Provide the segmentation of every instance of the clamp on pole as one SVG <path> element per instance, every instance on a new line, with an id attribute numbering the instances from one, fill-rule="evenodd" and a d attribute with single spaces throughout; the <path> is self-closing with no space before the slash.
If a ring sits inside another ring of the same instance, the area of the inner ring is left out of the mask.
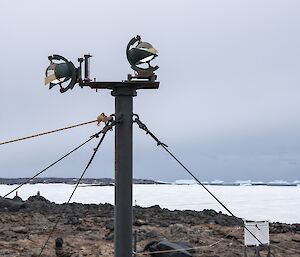
<path id="1" fill-rule="evenodd" d="M 117 119 L 112 118 L 115 117 L 115 114 L 111 114 L 110 116 L 104 116 L 108 118 L 106 122 L 104 123 L 106 124 L 102 130 L 91 136 L 91 138 L 98 138 L 101 133 L 105 134 L 109 131 L 112 131 L 113 128 L 116 124 L 121 122 L 122 121 L 122 117 L 121 117 Z"/>
<path id="2" fill-rule="evenodd" d="M 136 117 L 133 119 L 133 123 L 137 123 L 138 127 L 146 132 L 146 134 L 148 134 L 157 142 L 157 146 L 160 146 L 167 147 L 169 146 L 159 140 L 147 127 L 139 118 L 139 115 L 137 114 L 133 114 L 133 117 Z"/>

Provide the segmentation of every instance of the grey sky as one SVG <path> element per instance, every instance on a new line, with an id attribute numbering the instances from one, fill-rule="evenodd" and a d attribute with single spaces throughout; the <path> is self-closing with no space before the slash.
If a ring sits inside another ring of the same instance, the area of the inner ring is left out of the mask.
<path id="1" fill-rule="evenodd" d="M 49 91 L 43 84 L 44 73 L 48 63 L 47 56 L 54 53 L 62 55 L 76 63 L 77 58 L 86 53 L 92 53 L 92 76 L 100 80 L 124 80 L 131 71 L 125 56 L 125 48 L 130 38 L 139 33 L 144 40 L 152 43 L 160 52 L 156 62 L 160 67 L 157 73 L 161 86 L 159 90 L 139 92 L 134 103 L 135 111 L 148 126 L 163 141 L 203 180 L 221 179 L 227 181 L 246 179 L 270 181 L 275 179 L 300 180 L 300 138 L 299 134 L 300 122 L 300 1 L 271 0 L 227 1 L 126 1 L 11 1 L 0 2 L 1 64 L 0 141 L 94 119 L 101 112 L 112 113 L 115 105 L 109 91 L 96 92 L 78 87 L 62 95 L 56 87 Z M 87 127 L 25 142 L 1 146 L 0 177 L 30 176 L 83 141 L 98 129 L 94 124 Z M 171 181 L 189 177 L 142 132 L 135 129 L 135 155 L 134 176 Z M 48 172 L 44 176 L 78 176 L 91 154 L 96 141 Z M 113 132 L 105 142 L 87 176 L 92 177 L 113 177 Z"/>

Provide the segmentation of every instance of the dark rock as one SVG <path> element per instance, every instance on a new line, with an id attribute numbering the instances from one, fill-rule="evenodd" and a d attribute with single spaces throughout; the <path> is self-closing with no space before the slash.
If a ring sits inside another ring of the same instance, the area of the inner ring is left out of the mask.
<path id="1" fill-rule="evenodd" d="M 63 223 L 66 224 L 73 225 L 77 225 L 82 224 L 82 220 L 76 216 L 71 216 L 67 217 L 65 222 Z"/>
<path id="2" fill-rule="evenodd" d="M 20 202 L 14 201 L 10 199 L 0 197 L 0 211 L 18 211 L 23 208 L 24 208 L 24 203 Z"/>
<path id="3" fill-rule="evenodd" d="M 114 223 L 112 222 L 108 222 L 107 224 L 106 222 L 105 228 L 111 231 L 115 230 L 114 229 Z"/>
<path id="4" fill-rule="evenodd" d="M 31 196 L 29 197 L 27 201 L 32 202 L 37 202 L 35 201 L 42 202 L 51 202 L 44 197 L 38 194 L 39 195 Z"/>
<path id="5" fill-rule="evenodd" d="M 293 224 L 292 227 L 293 227 L 295 232 L 300 232 L 300 224 Z"/>
<path id="6" fill-rule="evenodd" d="M 14 201 L 21 202 L 24 200 L 22 198 L 17 195 L 13 198 L 11 199 Z"/>
<path id="7" fill-rule="evenodd" d="M 10 230 L 11 231 L 2 231 L 4 230 L 0 231 L 0 238 L 6 241 L 9 241 L 15 238 L 17 238 L 17 236 L 14 232 Z"/>
<path id="8" fill-rule="evenodd" d="M 160 239 L 161 237 L 161 236 L 158 232 L 154 231 L 153 230 L 149 231 L 143 229 L 141 230 L 136 231 L 137 233 L 137 242 L 144 241 L 142 240 L 156 239 Z"/>
<path id="9" fill-rule="evenodd" d="M 148 248 L 150 252 L 160 251 L 177 250 L 176 252 L 167 252 L 160 256 L 169 257 L 192 257 L 191 253 L 190 252 L 186 250 L 182 250 L 182 245 L 174 242 L 170 242 L 166 240 L 162 240 L 162 241 L 155 242 L 155 241 L 150 243 L 146 245 L 145 250 L 148 250 Z"/>
<path id="10" fill-rule="evenodd" d="M 153 212 L 154 212 L 158 213 L 162 211 L 162 210 L 159 205 L 155 205 L 148 208 L 148 209 L 152 211 Z"/>
<path id="11" fill-rule="evenodd" d="M 204 215 L 213 217 L 217 215 L 218 213 L 214 210 L 208 209 L 204 209 L 202 212 Z"/>
<path id="12" fill-rule="evenodd" d="M 293 232 L 297 232 L 297 226 L 289 224 L 280 223 L 278 222 L 274 222 L 276 223 L 271 223 L 270 226 L 270 233 L 282 233 Z"/>
<path id="13" fill-rule="evenodd" d="M 154 231 L 149 231 L 145 233 L 147 239 L 148 238 L 158 238 L 162 236 L 158 233 L 159 232 Z"/>
<path id="14" fill-rule="evenodd" d="M 104 239 L 108 241 L 112 241 L 114 238 L 114 233 L 112 232 L 110 232 L 104 236 Z"/>
<path id="15" fill-rule="evenodd" d="M 169 223 L 167 222 L 162 221 L 158 221 L 159 226 L 162 227 L 169 227 Z"/>

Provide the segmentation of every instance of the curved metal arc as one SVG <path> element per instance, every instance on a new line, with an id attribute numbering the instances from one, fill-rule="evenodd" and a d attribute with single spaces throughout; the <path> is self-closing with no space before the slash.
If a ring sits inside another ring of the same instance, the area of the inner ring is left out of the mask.
<path id="1" fill-rule="evenodd" d="M 69 90 L 69 89 L 73 89 L 75 85 L 78 81 L 78 71 L 74 64 L 70 61 L 61 55 L 53 54 L 53 55 L 48 57 L 48 58 L 52 64 L 53 62 L 53 60 L 59 61 L 63 60 L 66 64 L 70 73 L 71 73 L 70 75 L 65 77 L 61 82 L 56 84 L 52 83 L 50 83 L 49 89 L 50 89 L 57 85 L 60 85 L 60 92 L 63 93 Z M 71 78 L 71 80 L 69 83 L 66 87 L 62 87 L 62 85 L 61 84 L 69 80 L 70 80 Z"/>
<path id="2" fill-rule="evenodd" d="M 132 55 L 131 51 L 136 51 L 138 50 L 143 51 L 145 50 L 135 49 L 132 48 L 134 44 L 138 42 L 141 43 L 141 40 L 140 36 L 135 36 L 137 37 L 133 37 L 129 42 L 126 49 L 126 53 L 127 59 L 130 64 L 132 69 L 138 72 L 140 71 L 152 73 L 158 69 L 160 67 L 158 66 L 152 67 L 148 61 L 149 66 L 148 68 L 144 68 L 136 66 L 139 64 L 141 64 L 139 61 L 135 62 L 132 59 Z M 150 52 L 144 51 L 148 53 L 145 57 L 147 57 L 153 55 L 154 57 L 154 58 L 159 55 L 155 54 L 154 54 Z"/>
<path id="3" fill-rule="evenodd" d="M 147 68 L 142 68 L 135 65 L 131 65 L 131 68 L 136 71 L 138 71 L 136 72 L 143 70 L 141 71 L 146 71 L 153 72 L 155 71 L 160 67 L 158 66 L 153 67 L 151 66 Z"/>
<path id="4" fill-rule="evenodd" d="M 60 55 L 54 54 L 53 55 L 48 57 L 50 61 L 55 60 L 62 60 L 66 62 L 67 64 L 69 62 L 66 58 Z"/>
<path id="5" fill-rule="evenodd" d="M 129 55 L 130 48 L 137 42 L 140 41 L 140 37 L 138 36 L 134 37 L 129 41 L 129 42 L 126 49 L 126 55 L 128 62 L 132 65 L 134 65 L 134 63 L 132 63 Z"/>
<path id="6" fill-rule="evenodd" d="M 65 88 L 61 87 L 60 92 L 63 93 L 69 90 L 69 89 L 73 89 L 75 85 L 77 82 L 78 78 L 77 74 L 77 70 L 73 63 L 70 61 L 68 61 L 67 64 L 71 73 L 71 80 L 68 85 L 69 86 L 63 87 Z M 66 79 L 64 82 L 67 81 Z"/>

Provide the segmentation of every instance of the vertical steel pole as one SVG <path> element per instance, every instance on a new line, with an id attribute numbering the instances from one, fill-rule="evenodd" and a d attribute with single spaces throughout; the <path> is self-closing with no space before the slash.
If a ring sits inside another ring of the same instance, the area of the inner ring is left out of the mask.
<path id="1" fill-rule="evenodd" d="M 120 87 L 116 87 L 112 92 L 112 95 L 115 96 L 115 110 L 116 120 L 121 119 L 121 122 L 116 125 L 115 130 L 115 197 L 114 244 L 114 257 L 132 257 L 132 158 L 132 126 L 133 104 L 133 97 L 136 96 L 136 90 L 129 86 L 120 85 Z"/>

